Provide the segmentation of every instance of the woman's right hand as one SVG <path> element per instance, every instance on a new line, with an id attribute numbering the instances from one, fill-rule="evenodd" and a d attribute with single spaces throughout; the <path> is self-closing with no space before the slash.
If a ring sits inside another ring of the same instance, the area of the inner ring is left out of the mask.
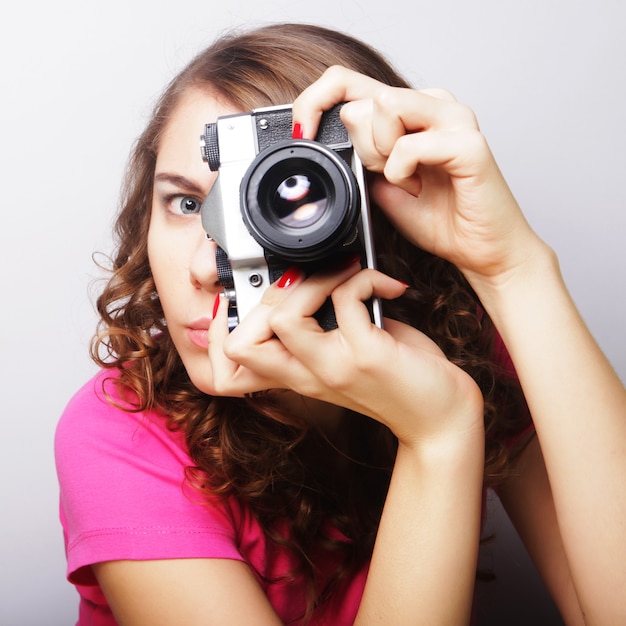
<path id="1" fill-rule="evenodd" d="M 219 378 L 217 385 L 225 395 L 231 393 L 237 380 L 268 384 L 360 412 L 388 426 L 403 444 L 412 445 L 421 440 L 482 427 L 482 397 L 476 384 L 465 372 L 450 362 L 433 341 L 412 327 L 390 320 L 385 320 L 385 331 L 372 324 L 365 301 L 372 297 L 395 298 L 405 291 L 406 285 L 373 270 L 363 270 L 356 263 L 335 273 L 320 273 L 305 279 L 300 277 L 288 287 L 269 286 L 258 306 L 230 335 L 226 328 L 225 311 L 220 310 L 210 330 L 210 354 L 214 371 Z M 333 301 L 338 328 L 324 332 L 313 316 L 330 293 Z M 237 387 L 238 395 L 249 390 Z"/>

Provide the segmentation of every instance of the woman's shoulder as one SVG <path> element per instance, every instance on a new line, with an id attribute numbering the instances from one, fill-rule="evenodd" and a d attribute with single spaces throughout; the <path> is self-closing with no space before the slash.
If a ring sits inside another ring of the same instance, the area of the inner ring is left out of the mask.
<path id="1" fill-rule="evenodd" d="M 119 370 L 109 369 L 100 369 L 72 395 L 60 417 L 57 430 L 63 432 L 68 429 L 72 430 L 76 428 L 90 430 L 104 428 L 107 432 L 112 430 L 112 424 L 119 424 L 142 423 L 146 425 L 156 425 L 165 426 L 167 421 L 165 417 L 149 410 L 145 411 L 137 410 L 131 399 L 132 394 L 121 391 Z"/>
<path id="2" fill-rule="evenodd" d="M 182 433 L 170 430 L 167 417 L 152 411 L 138 411 L 119 393 L 119 373 L 111 370 L 100 370 L 71 397 L 58 421 L 55 436 L 55 451 L 58 464 L 76 466 L 81 460 L 93 465 L 99 462 L 105 465 L 115 459 L 118 463 L 125 458 L 129 460 L 140 458 L 151 459 L 161 464 L 166 463 L 185 466 L 191 465 Z"/>
<path id="3" fill-rule="evenodd" d="M 86 411 L 100 413 L 108 413 L 112 411 L 128 412 L 133 410 L 131 404 L 122 400 L 119 390 L 120 372 L 115 369 L 107 369 L 101 368 L 77 390 L 70 398 L 61 417 L 61 421 L 82 414 Z"/>
<path id="4" fill-rule="evenodd" d="M 187 470 L 194 465 L 188 453 L 183 434 L 168 427 L 167 418 L 153 411 L 135 411 L 121 399 L 115 384 L 117 374 L 102 370 L 80 388 L 70 400 L 59 421 L 55 441 L 55 456 L 61 496 L 61 518 L 65 533 L 70 580 L 83 584 L 95 584 L 88 565 L 95 562 L 124 559 L 200 558 L 213 556 L 241 559 L 235 540 L 234 523 L 230 509 L 221 501 L 209 499 L 188 480 Z"/>

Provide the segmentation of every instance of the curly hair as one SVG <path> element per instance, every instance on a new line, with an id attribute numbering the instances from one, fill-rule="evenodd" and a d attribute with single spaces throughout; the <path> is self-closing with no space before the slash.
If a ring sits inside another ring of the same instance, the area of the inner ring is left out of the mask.
<path id="1" fill-rule="evenodd" d="M 394 460 L 396 441 L 390 430 L 358 414 L 348 414 L 332 443 L 313 425 L 283 411 L 267 393 L 244 398 L 211 397 L 199 391 L 191 382 L 169 336 L 148 260 L 147 241 L 155 163 L 162 132 L 183 93 L 190 88 L 203 89 L 244 110 L 289 102 L 332 65 L 340 64 L 396 87 L 410 86 L 377 51 L 350 36 L 320 27 L 301 24 L 280 24 L 223 36 L 202 52 L 171 82 L 155 105 L 154 114 L 131 152 L 116 228 L 117 246 L 108 282 L 96 302 L 101 319 L 91 350 L 93 359 L 102 367 L 119 370 L 120 393 L 132 400 L 136 411 L 156 410 L 167 416 L 171 428 L 183 431 L 194 466 L 188 469 L 188 479 L 210 497 L 235 497 L 252 511 L 270 541 L 294 552 L 300 567 L 287 575 L 308 582 L 308 616 L 370 558 Z M 380 210 L 373 206 L 379 269 L 412 286 L 402 298 L 385 304 L 385 315 L 415 326 L 437 342 L 449 359 L 467 371 L 478 382 L 485 400 L 486 453 L 485 458 L 485 486 L 492 486 L 506 477 L 514 451 L 506 444 L 530 420 L 517 381 L 494 356 L 496 336 L 492 323 L 461 273 L 451 264 L 411 245 L 394 230 Z M 334 577 L 323 590 L 315 587 L 315 565 L 308 556 L 319 548 L 331 552 L 339 563 Z M 349 541 L 338 541 L 328 534 L 329 525 L 341 532 Z"/>

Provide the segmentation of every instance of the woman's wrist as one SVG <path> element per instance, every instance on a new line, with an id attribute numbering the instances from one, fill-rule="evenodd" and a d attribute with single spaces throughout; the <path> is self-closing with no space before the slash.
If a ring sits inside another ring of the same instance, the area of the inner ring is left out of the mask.
<path id="1" fill-rule="evenodd" d="M 508 268 L 500 272 L 486 275 L 468 271 L 463 273 L 478 296 L 482 304 L 488 312 L 498 327 L 497 317 L 506 317 L 509 307 L 513 304 L 517 307 L 518 300 L 539 289 L 550 288 L 563 283 L 559 262 L 554 250 L 547 245 L 544 241 L 537 237 L 527 243 L 525 250 L 519 254 L 520 260 Z"/>
<path id="2" fill-rule="evenodd" d="M 449 414 L 438 421 L 437 427 L 428 431 L 422 429 L 418 432 L 405 436 L 398 436 L 398 455 L 406 455 L 424 467 L 430 466 L 438 468 L 443 464 L 450 468 L 458 462 L 472 461 L 476 459 L 477 455 L 481 457 L 481 464 L 484 447 L 484 403 L 477 386 L 474 392 L 467 394 L 462 406 L 457 409 L 453 415 Z"/>

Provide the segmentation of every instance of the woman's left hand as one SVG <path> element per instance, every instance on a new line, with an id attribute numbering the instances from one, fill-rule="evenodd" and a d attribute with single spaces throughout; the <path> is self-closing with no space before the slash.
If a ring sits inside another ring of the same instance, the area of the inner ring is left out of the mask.
<path id="1" fill-rule="evenodd" d="M 301 124 L 305 138 L 315 137 L 322 112 L 341 102 L 346 102 L 341 111 L 341 118 L 366 169 L 376 174 L 370 180 L 370 194 L 402 234 L 416 245 L 452 262 L 471 279 L 496 281 L 524 262 L 539 240 L 530 228 L 502 176 L 472 111 L 458 102 L 447 91 L 393 88 L 343 67 L 332 67 L 293 103 L 293 118 Z"/>

